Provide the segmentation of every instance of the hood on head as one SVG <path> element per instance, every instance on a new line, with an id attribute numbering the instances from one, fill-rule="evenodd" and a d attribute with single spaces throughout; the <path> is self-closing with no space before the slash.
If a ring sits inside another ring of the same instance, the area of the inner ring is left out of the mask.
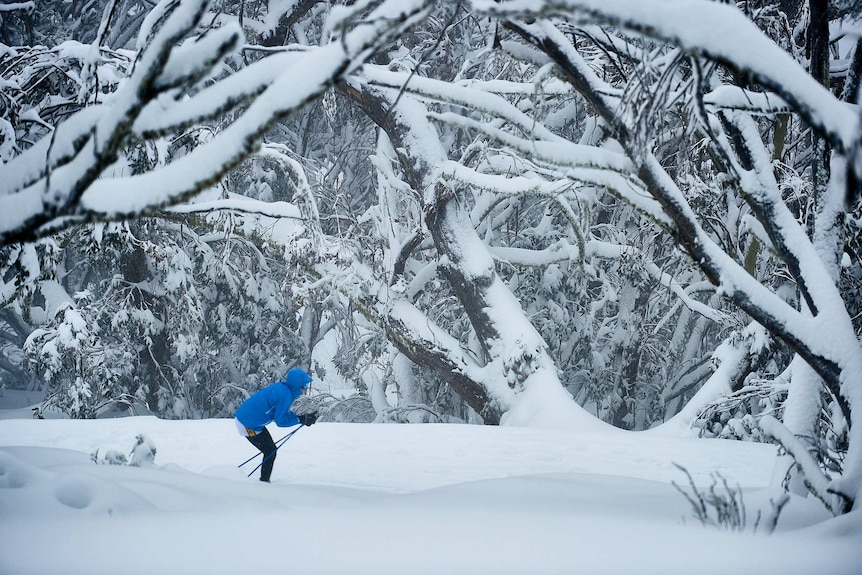
<path id="1" fill-rule="evenodd" d="M 292 389 L 298 391 L 307 386 L 312 381 L 312 377 L 305 371 L 299 368 L 293 368 L 288 371 L 285 377 L 285 383 Z"/>

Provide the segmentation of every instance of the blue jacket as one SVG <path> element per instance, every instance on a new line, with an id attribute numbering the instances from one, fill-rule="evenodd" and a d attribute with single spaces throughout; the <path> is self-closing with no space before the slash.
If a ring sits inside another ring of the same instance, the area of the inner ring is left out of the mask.
<path id="1" fill-rule="evenodd" d="M 238 421 L 247 428 L 259 433 L 268 424 L 274 421 L 278 427 L 289 427 L 300 423 L 297 415 L 290 411 L 290 407 L 295 399 L 301 395 L 303 389 L 313 380 L 306 372 L 298 368 L 294 368 L 288 371 L 284 379 L 274 383 L 252 395 L 240 405 L 235 414 Z"/>

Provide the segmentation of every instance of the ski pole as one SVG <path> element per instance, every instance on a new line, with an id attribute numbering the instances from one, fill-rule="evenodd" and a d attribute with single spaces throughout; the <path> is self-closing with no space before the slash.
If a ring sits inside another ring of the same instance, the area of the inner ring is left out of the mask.
<path id="1" fill-rule="evenodd" d="M 299 425 L 301 426 L 294 430 L 283 437 L 276 442 L 277 449 L 302 427 L 302 424 Z M 259 452 L 254 455 L 236 467 L 240 468 L 262 454 L 262 452 Z"/>
<path id="2" fill-rule="evenodd" d="M 258 456 L 261 455 L 261 452 L 259 452 L 254 455 L 242 463 L 238 465 L 238 469 L 239 468 L 243 466 L 251 461 Z"/>
<path id="3" fill-rule="evenodd" d="M 291 432 L 276 443 L 276 449 L 261 461 L 247 476 L 248 478 L 257 471 L 265 462 L 271 458 L 284 443 L 305 425 L 301 424 L 297 428 L 297 429 Z"/>

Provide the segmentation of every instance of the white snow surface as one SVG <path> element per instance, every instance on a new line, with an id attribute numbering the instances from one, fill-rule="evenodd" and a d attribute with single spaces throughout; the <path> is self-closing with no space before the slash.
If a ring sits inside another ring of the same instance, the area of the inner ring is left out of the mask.
<path id="1" fill-rule="evenodd" d="M 862 559 L 862 512 L 831 519 L 817 502 L 793 496 L 773 535 L 751 532 L 757 509 L 767 510 L 774 445 L 677 437 L 599 428 L 556 430 L 521 427 L 487 427 L 470 425 L 318 424 L 301 430 L 280 449 L 271 485 L 245 476 L 258 460 L 238 469 L 256 450 L 237 434 L 232 420 L 165 421 L 150 416 L 95 420 L 0 419 L 0 574 L 228 574 L 249 573 L 394 574 L 430 573 L 513 574 L 575 573 L 594 574 L 858 574 Z M 700 525 L 672 481 L 688 488 L 686 477 L 673 464 L 686 466 L 700 487 L 709 488 L 713 471 L 742 488 L 749 520 L 743 534 Z M 153 466 L 97 465 L 90 460 L 91 452 L 129 454 L 140 434 L 157 447 Z M 272 428 L 276 440 L 290 430 Z"/>

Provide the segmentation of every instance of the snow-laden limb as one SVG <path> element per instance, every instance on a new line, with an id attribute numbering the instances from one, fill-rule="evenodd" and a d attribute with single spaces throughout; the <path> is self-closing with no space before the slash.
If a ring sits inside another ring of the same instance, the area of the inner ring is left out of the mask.
<path id="1" fill-rule="evenodd" d="M 387 134 L 393 151 L 397 153 L 408 183 L 423 201 L 424 219 L 438 253 L 437 269 L 447 281 L 463 307 L 479 345 L 482 362 L 467 384 L 470 390 L 464 399 L 489 423 L 498 423 L 510 409 L 517 409 L 523 395 L 526 403 L 513 422 L 524 424 L 530 421 L 557 426 L 572 425 L 573 421 L 592 420 L 563 389 L 545 343 L 527 317 L 516 298 L 496 273 L 494 259 L 477 233 L 468 213 L 455 198 L 464 196 L 459 185 L 448 187 L 441 179 L 448 159 L 436 131 L 429 122 L 427 108 L 410 95 L 389 87 L 373 86 L 363 75 L 352 78 L 345 90 Z M 430 365 L 423 356 L 423 349 L 396 343 L 400 351 L 421 365 Z M 438 370 L 442 378 L 447 381 L 457 374 Z M 555 388 L 557 393 L 537 391 L 539 386 Z M 558 403 L 562 396 L 566 403 Z M 491 401 L 479 402 L 484 397 Z"/>
<path id="2" fill-rule="evenodd" d="M 545 266 L 553 263 L 582 260 L 584 256 L 576 246 L 563 239 L 541 249 L 531 249 L 510 247 L 492 246 L 488 250 L 495 259 L 508 263 L 523 266 Z"/>
<path id="3" fill-rule="evenodd" d="M 410 23 L 424 8 L 425 1 L 396 2 L 389 0 L 382 3 L 357 27 L 349 31 L 341 38 L 326 45 L 297 54 L 280 74 L 237 120 L 208 143 L 195 149 L 188 155 L 160 170 L 127 178 L 96 182 L 82 198 L 82 207 L 91 213 L 118 216 L 139 213 L 147 209 L 175 202 L 199 190 L 214 181 L 255 149 L 261 136 L 278 119 L 301 108 L 358 66 L 369 54 L 370 49 Z M 118 185 L 125 191 L 121 196 L 113 192 Z"/>
<path id="4" fill-rule="evenodd" d="M 276 54 L 260 60 L 220 81 L 205 88 L 191 97 L 178 102 L 166 102 L 155 100 L 147 105 L 134 124 L 134 130 L 140 137 L 151 138 L 198 123 L 214 116 L 223 111 L 233 109 L 238 104 L 250 100 L 261 93 L 281 74 L 295 63 L 295 58 L 303 52 L 289 52 Z"/>
<path id="5" fill-rule="evenodd" d="M 529 24 L 507 21 L 506 26 L 558 63 L 562 74 L 589 102 L 611 128 L 617 140 L 636 165 L 638 177 L 674 223 L 672 234 L 721 292 L 800 355 L 819 373 L 849 420 L 854 407 L 862 407 L 862 388 L 858 379 L 862 373 L 862 351 L 848 313 L 828 267 L 783 202 L 772 172 L 773 166 L 750 116 L 740 111 L 725 111 L 726 123 L 711 122 L 711 144 L 723 155 L 724 169 L 729 170 L 777 252 L 789 266 L 815 316 L 811 317 L 798 311 L 747 272 L 742 265 L 713 238 L 690 205 L 685 193 L 638 134 L 638 127 L 614 99 L 607 96 L 604 83 L 562 32 L 549 21 L 537 20 Z M 733 9 L 713 3 L 689 2 L 646 2 L 631 10 L 639 13 L 642 7 L 660 7 L 668 19 L 658 30 L 675 30 L 671 13 L 682 5 L 682 14 L 696 4 L 710 10 L 718 8 L 732 20 L 743 19 L 743 44 L 767 46 L 765 59 L 786 72 L 780 79 L 775 75 L 768 86 L 781 96 L 789 106 L 834 142 L 836 149 L 854 155 L 850 133 L 858 131 L 856 114 L 809 78 L 805 71 L 755 29 Z M 851 427 L 844 475 L 833 482 L 832 489 L 843 494 L 851 505 L 862 481 L 862 431 L 859 426 Z M 547 7 L 592 5 L 596 12 L 572 10 L 565 13 L 579 21 L 610 21 L 630 27 L 629 15 L 607 18 L 618 7 L 622 15 L 622 2 L 580 2 L 538 3 Z M 632 23 L 631 27 L 690 49 L 688 41 L 695 42 L 688 28 L 678 34 L 662 34 Z M 490 12 L 508 14 L 507 8 L 527 9 L 527 3 L 514 2 L 482 3 Z M 728 53 L 740 59 L 734 68 L 750 71 L 752 58 L 734 49 Z M 732 128 L 737 145 L 731 148 L 722 130 Z M 709 51 L 697 48 L 692 51 L 728 63 Z M 711 47 L 716 34 L 708 34 L 702 42 Z M 644 22 L 655 22 L 652 14 Z"/>
<path id="6" fill-rule="evenodd" d="M 712 238 L 703 228 L 681 189 L 667 173 L 652 153 L 635 149 L 627 150 L 632 158 L 638 161 L 638 176 L 660 205 L 665 215 L 673 220 L 676 234 L 694 260 L 698 262 L 713 282 L 721 287 L 727 296 L 755 294 L 760 313 L 769 321 L 760 323 L 770 326 L 785 325 L 787 319 L 799 316 L 795 309 L 748 274 Z M 623 146 L 631 146 L 630 134 L 612 102 L 603 97 L 602 90 L 604 84 L 562 34 L 551 24 L 541 21 L 531 25 L 519 25 L 518 29 L 532 42 L 544 46 L 555 55 L 570 80 L 598 110 L 617 131 Z M 805 335 L 811 327 L 803 318 L 792 326 L 797 338 L 805 339 Z"/>
<path id="7" fill-rule="evenodd" d="M 414 22 L 423 13 L 427 0 L 378 1 L 359 24 L 328 44 L 299 54 L 287 67 L 278 68 L 287 58 L 276 58 L 276 66 L 262 65 L 242 76 L 243 82 L 228 82 L 224 91 L 213 89 L 200 93 L 191 104 L 158 97 L 176 86 L 204 78 L 231 51 L 239 47 L 242 36 L 235 25 L 217 30 L 194 43 L 176 46 L 194 28 L 208 4 L 205 0 L 166 2 L 156 8 L 143 25 L 139 45 L 143 49 L 130 77 L 96 114 L 80 114 L 81 123 L 70 130 L 57 129 L 53 138 L 6 168 L 18 172 L 0 198 L 0 243 L 36 238 L 83 220 L 125 218 L 182 201 L 209 185 L 254 151 L 262 134 L 278 119 L 304 106 L 365 61 L 375 47 Z M 213 116 L 254 97 L 266 84 L 270 87 L 224 132 L 202 147 L 157 171 L 130 177 L 109 177 L 105 170 L 116 161 L 120 150 L 133 132 L 149 138 Z M 52 149 L 56 143 L 61 154 L 55 161 Z M 171 113 L 171 103 L 179 107 L 178 113 Z"/>
<path id="8" fill-rule="evenodd" d="M 169 213 L 182 214 L 228 212 L 233 212 L 254 215 L 259 215 L 274 219 L 280 219 L 284 218 L 298 220 L 304 219 L 297 206 L 286 202 L 267 202 L 241 196 L 234 198 L 204 201 L 187 204 L 178 204 L 166 209 Z"/>
<path id="9" fill-rule="evenodd" d="M 486 83 L 478 82 L 474 85 L 458 86 L 430 78 L 412 77 L 406 74 L 386 71 L 376 66 L 367 65 L 362 71 L 371 84 L 400 89 L 423 100 L 461 106 L 473 112 L 489 116 L 493 122 L 481 121 L 452 112 L 430 113 L 428 117 L 482 134 L 538 162 L 542 162 L 562 168 L 569 168 L 564 175 L 570 180 L 602 187 L 611 187 L 624 199 L 662 225 L 669 225 L 670 221 L 632 175 L 635 170 L 633 163 L 624 155 L 614 151 L 573 143 L 557 135 L 504 99 L 482 89 Z M 555 190 L 567 187 L 565 181 L 549 182 L 530 181 L 481 175 L 455 162 L 448 162 L 443 174 L 460 179 L 465 183 L 513 194 L 536 193 L 555 195 Z M 520 137 L 496 126 L 498 120 L 517 127 L 526 137 Z"/>
<path id="10" fill-rule="evenodd" d="M 625 155 L 609 150 L 574 143 L 559 136 L 503 98 L 483 90 L 485 82 L 457 85 L 430 78 L 418 77 L 389 71 L 377 66 L 366 65 L 363 69 L 363 76 L 368 78 L 370 85 L 391 87 L 414 95 L 420 100 L 460 106 L 472 112 L 490 117 L 492 121 L 474 119 L 454 112 L 430 113 L 429 117 L 442 122 L 479 133 L 538 162 L 568 169 L 564 176 L 570 180 L 605 188 L 613 188 L 615 193 L 663 226 L 668 226 L 672 223 L 643 188 L 643 184 L 633 177 L 635 166 Z M 521 195 L 535 186 L 532 193 L 554 193 L 554 189 L 566 186 L 563 182 L 541 184 L 537 181 L 504 182 L 502 178 L 476 174 L 467 168 L 454 162 L 450 162 L 444 172 L 473 185 Z M 499 121 L 517 127 L 524 136 L 519 136 L 499 127 Z M 601 93 L 606 94 L 611 90 L 606 87 Z"/>
<path id="11" fill-rule="evenodd" d="M 31 238 L 52 221 L 74 215 L 82 194 L 103 171 L 117 159 L 120 148 L 127 137 L 132 123 L 148 99 L 159 94 L 156 85 L 174 46 L 192 30 L 203 14 L 207 4 L 206 0 L 190 0 L 184 3 L 169 1 L 164 3 L 169 15 L 140 56 L 130 77 L 117 91 L 95 120 L 85 142 L 67 162 L 46 173 L 43 180 L 35 181 L 23 189 L 13 189 L 0 198 L 0 244 Z M 238 46 L 239 38 L 235 37 L 231 46 Z M 51 148 L 50 142 L 44 151 L 49 155 Z"/>
<path id="12" fill-rule="evenodd" d="M 605 170 L 627 176 L 634 172 L 635 166 L 624 154 L 591 146 L 577 144 L 567 141 L 559 141 L 556 136 L 552 139 L 541 139 L 534 133 L 530 139 L 518 137 L 491 124 L 452 113 L 431 113 L 428 117 L 453 125 L 480 133 L 539 162 L 546 162 L 556 166 L 583 169 Z M 541 123 L 534 121 L 532 123 L 538 133 L 540 127 L 544 128 Z"/>
<path id="13" fill-rule="evenodd" d="M 519 128 L 525 134 L 535 138 L 563 144 L 571 144 L 545 127 L 501 97 L 489 93 L 478 88 L 466 87 L 430 78 L 415 76 L 400 72 L 392 72 L 379 66 L 366 65 L 361 72 L 371 86 L 387 87 L 412 94 L 423 100 L 441 102 L 451 105 L 457 105 L 501 119 Z"/>
<path id="14" fill-rule="evenodd" d="M 452 85 L 480 91 L 487 94 L 533 96 L 539 93 L 543 95 L 564 96 L 572 93 L 571 87 L 555 78 L 542 78 L 541 81 L 535 79 L 532 83 L 526 82 L 517 82 L 500 79 L 487 80 L 475 79 L 465 79 L 453 81 Z M 428 78 L 422 77 L 419 80 L 420 84 L 416 84 L 415 90 L 411 89 L 412 79 L 404 88 L 409 90 L 419 97 L 422 95 L 421 84 Z"/>
<path id="15" fill-rule="evenodd" d="M 529 194 L 553 197 L 560 195 L 572 188 L 572 183 L 565 180 L 548 181 L 544 179 L 519 176 L 509 177 L 493 174 L 480 173 L 455 161 L 446 161 L 441 167 L 441 176 L 451 183 L 457 182 L 488 191 L 495 191 L 505 195 L 515 196 Z"/>
<path id="16" fill-rule="evenodd" d="M 205 35 L 193 41 L 183 43 L 172 50 L 168 59 L 153 86 L 156 91 L 165 92 L 171 89 L 194 85 L 218 65 L 226 55 L 233 52 L 243 38 L 243 31 L 238 25 L 229 24 L 215 30 L 210 31 Z"/>
<path id="17" fill-rule="evenodd" d="M 652 197 L 648 195 L 640 182 L 629 175 L 607 167 L 590 167 L 590 160 L 584 159 L 585 167 L 570 167 L 579 162 L 578 155 L 569 156 L 569 161 L 559 166 L 563 170 L 561 179 L 549 181 L 542 179 L 519 176 L 509 177 L 494 174 L 480 173 L 457 162 L 448 161 L 442 165 L 442 176 L 481 189 L 511 196 L 533 194 L 555 198 L 569 190 L 585 185 L 607 189 L 634 207 L 654 221 L 666 227 L 670 227 L 672 223 Z M 538 145 L 531 158 L 552 163 L 551 156 L 542 154 Z"/>
<path id="18" fill-rule="evenodd" d="M 36 5 L 34 1 L 28 1 L 26 2 L 16 2 L 0 4 L 0 12 L 10 12 L 18 10 L 35 10 Z"/>
<path id="19" fill-rule="evenodd" d="M 761 140 L 758 128 L 749 115 L 739 112 L 729 112 L 727 121 L 735 130 L 736 140 L 744 145 L 751 167 L 747 169 L 737 160 L 727 137 L 716 137 L 716 144 L 723 153 L 729 167 L 737 177 L 742 191 L 768 235 L 772 248 L 778 252 L 796 277 L 800 289 L 809 306 L 816 314 L 820 310 L 837 305 L 843 308 L 843 301 L 832 277 L 814 246 L 801 226 L 785 204 L 774 176 L 771 159 Z M 713 122 L 714 133 L 724 135 L 716 118 Z"/>
<path id="20" fill-rule="evenodd" d="M 794 344 L 810 348 L 808 360 L 823 353 L 836 365 L 843 358 L 858 356 L 859 350 L 839 294 L 810 242 L 776 196 L 777 192 L 769 183 L 754 178 L 771 178 L 771 169 L 764 169 L 769 162 L 759 153 L 754 160 L 760 164 L 756 174 L 738 167 L 737 171 L 747 177 L 744 188 L 754 200 L 766 206 L 759 214 L 761 223 L 776 226 L 771 236 L 780 238 L 785 250 L 799 260 L 800 274 L 805 268 L 805 280 L 810 281 L 821 294 L 817 302 L 829 312 L 822 310 L 816 323 L 840 326 L 842 345 L 837 346 L 841 352 L 831 352 L 811 339 L 811 318 L 805 318 L 741 269 L 739 265 L 711 240 L 698 223 L 682 193 L 659 165 L 656 159 L 648 154 L 639 171 L 642 178 L 650 184 L 650 189 L 677 223 L 683 237 L 691 235 L 692 242 L 687 244 L 693 256 L 730 297 L 742 299 L 743 307 L 753 315 L 757 313 L 763 314 L 762 323 L 773 329 L 778 329 L 795 340 Z M 836 368 L 820 365 L 821 369 L 832 370 L 833 382 L 838 378 Z M 740 134 L 755 139 L 752 128 Z"/>
<path id="21" fill-rule="evenodd" d="M 85 142 L 90 132 L 103 112 L 103 106 L 95 105 L 84 109 L 74 114 L 56 128 L 51 136 L 43 138 L 19 155 L 0 166 L 0 198 L 17 192 L 44 178 L 47 173 L 66 163 L 78 153 Z"/>
<path id="22" fill-rule="evenodd" d="M 578 246 L 572 245 L 565 240 L 561 240 L 540 250 L 508 247 L 490 247 L 489 250 L 493 257 L 511 264 L 526 266 L 541 266 L 566 261 L 581 261 L 594 257 L 616 259 L 628 255 L 638 254 L 642 257 L 647 257 L 633 247 L 593 239 L 585 242 L 583 253 L 579 250 Z M 719 324 L 725 324 L 728 319 L 725 314 L 691 297 L 687 290 L 672 276 L 660 268 L 653 261 L 646 261 L 646 270 L 650 276 L 677 296 L 682 304 L 689 309 Z"/>
<path id="23" fill-rule="evenodd" d="M 788 54 L 767 37 L 741 12 L 734 6 L 703 0 L 645 0 L 635 3 L 624 0 L 471 0 L 477 11 L 504 18 L 562 15 L 579 23 L 608 23 L 672 43 L 687 51 L 704 55 L 733 69 L 750 75 L 759 83 L 778 94 L 812 125 L 824 134 L 835 148 L 846 153 L 858 147 L 860 116 L 853 108 L 835 99 L 833 95 L 810 75 Z"/>
<path id="24" fill-rule="evenodd" d="M 716 112 L 723 110 L 732 110 L 743 111 L 755 114 L 772 115 L 791 112 L 791 108 L 784 100 L 777 95 L 763 92 L 755 92 L 735 86 L 723 85 L 717 87 L 704 95 L 703 100 L 708 110 Z"/>
<path id="25" fill-rule="evenodd" d="M 837 496 L 842 496 L 833 492 L 830 488 L 830 481 L 823 475 L 817 463 L 805 447 L 799 440 L 786 426 L 770 415 L 765 415 L 760 420 L 759 424 L 764 433 L 771 437 L 788 453 L 802 473 L 803 480 L 811 493 L 821 501 L 828 510 L 834 514 L 839 514 L 844 505 L 848 501 L 837 502 Z"/>

